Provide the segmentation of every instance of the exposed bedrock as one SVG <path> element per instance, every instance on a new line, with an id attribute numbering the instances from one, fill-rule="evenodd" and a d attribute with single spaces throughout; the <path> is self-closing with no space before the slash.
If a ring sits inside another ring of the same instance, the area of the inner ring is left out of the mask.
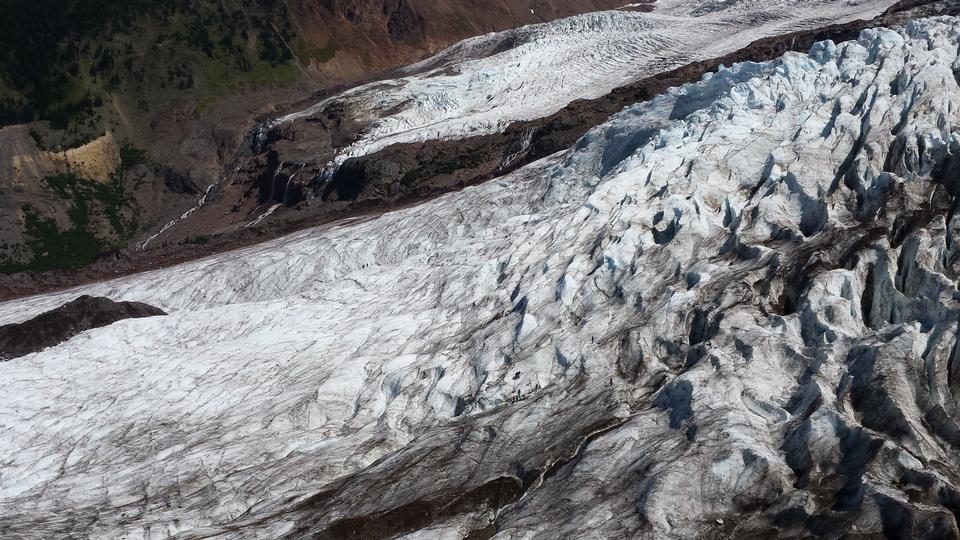
<path id="1" fill-rule="evenodd" d="M 51 310 L 22 323 L 16 323 L 0 326 L 0 361 L 13 359 L 57 345 L 85 331 L 106 326 L 125 319 L 167 315 L 164 311 L 146 304 L 135 302 L 114 302 L 106 298 L 88 296 L 84 295 L 55 309 Z"/>

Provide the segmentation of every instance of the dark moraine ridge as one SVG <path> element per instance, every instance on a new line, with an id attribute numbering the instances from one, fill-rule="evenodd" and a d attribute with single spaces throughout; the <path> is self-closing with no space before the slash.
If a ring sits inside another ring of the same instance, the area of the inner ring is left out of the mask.
<path id="1" fill-rule="evenodd" d="M 0 361 L 10 360 L 60 344 L 85 331 L 106 326 L 125 319 L 167 315 L 158 308 L 140 302 L 115 302 L 107 298 L 84 295 L 58 308 L 51 310 L 25 322 L 0 326 Z"/>

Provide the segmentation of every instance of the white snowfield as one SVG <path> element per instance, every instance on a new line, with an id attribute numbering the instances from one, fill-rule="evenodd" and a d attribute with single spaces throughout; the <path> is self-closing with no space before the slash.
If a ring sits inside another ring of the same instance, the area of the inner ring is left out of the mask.
<path id="1" fill-rule="evenodd" d="M 635 538 L 751 537 L 894 533 L 927 538 L 956 538 L 957 464 L 958 253 L 947 211 L 957 185 L 960 114 L 960 20 L 945 18 L 912 23 L 904 31 L 866 30 L 857 42 L 821 45 L 770 63 L 738 65 L 625 111 L 588 133 L 574 148 L 489 183 L 367 221 L 303 232 L 245 250 L 84 288 L 0 305 L 2 322 L 22 321 L 83 293 L 146 302 L 168 310 L 169 316 L 125 321 L 80 335 L 58 346 L 0 365 L 0 537 L 189 538 L 360 537 L 459 538 L 481 529 L 503 538 Z"/>
<path id="2" fill-rule="evenodd" d="M 321 114 L 334 104 L 367 126 L 356 141 L 339 152 L 326 170 L 333 171 L 348 158 L 371 154 L 394 144 L 460 138 L 497 133 L 512 123 L 549 116 L 577 99 L 597 99 L 615 88 L 696 61 L 718 57 L 740 49 L 759 38 L 859 19 L 872 19 L 894 4 L 896 0 L 722 1 L 659 0 L 653 13 L 626 11 L 597 12 L 468 39 L 406 70 L 407 76 L 360 86 L 326 99 L 309 108 L 277 119 L 274 126 Z"/>

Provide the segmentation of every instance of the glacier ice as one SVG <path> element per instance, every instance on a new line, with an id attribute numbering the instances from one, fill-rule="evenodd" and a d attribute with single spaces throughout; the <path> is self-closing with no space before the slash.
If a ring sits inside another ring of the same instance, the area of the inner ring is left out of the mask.
<path id="1" fill-rule="evenodd" d="M 482 529 L 499 537 L 668 537 L 875 534 L 956 538 L 960 495 L 957 410 L 960 304 L 955 222 L 960 122 L 960 19 L 939 18 L 910 23 L 904 30 L 867 30 L 855 42 L 817 44 L 811 51 L 760 64 L 739 64 L 635 106 L 590 131 L 572 148 L 496 180 L 415 207 L 302 232 L 254 247 L 148 273 L 0 305 L 0 323 L 19 322 L 83 294 L 146 302 L 169 312 L 165 318 L 127 320 L 82 334 L 61 345 L 0 365 L 0 536 L 166 537 L 387 536 L 458 538 Z"/>

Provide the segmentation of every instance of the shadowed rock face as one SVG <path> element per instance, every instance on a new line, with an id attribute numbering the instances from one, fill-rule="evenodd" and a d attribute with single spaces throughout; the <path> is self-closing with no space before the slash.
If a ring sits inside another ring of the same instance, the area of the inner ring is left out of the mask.
<path id="1" fill-rule="evenodd" d="M 124 319 L 167 315 L 158 308 L 139 302 L 115 302 L 106 298 L 84 295 L 58 308 L 51 310 L 23 323 L 0 326 L 0 361 L 13 359 L 57 345 L 85 331 L 109 325 Z"/>

